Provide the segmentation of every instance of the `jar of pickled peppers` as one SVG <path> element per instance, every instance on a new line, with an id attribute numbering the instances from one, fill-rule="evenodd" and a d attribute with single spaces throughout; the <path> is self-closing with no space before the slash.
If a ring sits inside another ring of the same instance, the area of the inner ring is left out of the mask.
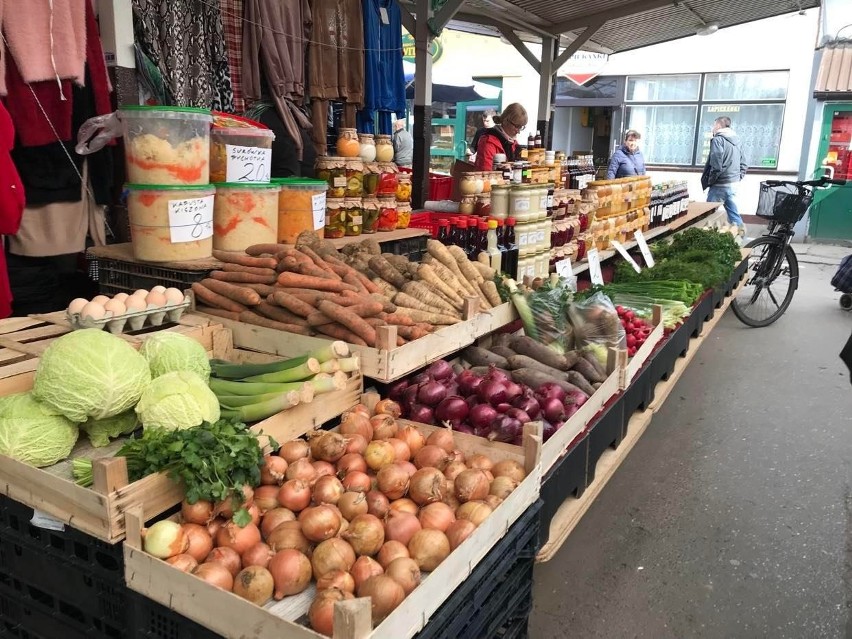
<path id="1" fill-rule="evenodd" d="M 362 202 L 361 198 L 347 198 L 344 200 L 345 220 L 345 236 L 357 236 L 361 235 L 363 222 L 362 206 Z"/>
<path id="2" fill-rule="evenodd" d="M 377 191 L 378 196 L 391 195 L 396 196 L 397 182 L 397 175 L 398 171 L 396 165 L 391 162 L 379 162 L 380 176 Z"/>
<path id="3" fill-rule="evenodd" d="M 324 231 L 324 237 L 327 239 L 332 239 L 344 237 L 346 224 L 346 213 L 344 200 L 341 198 L 328 198 L 326 202 L 326 215 Z"/>
<path id="4" fill-rule="evenodd" d="M 399 173 L 397 176 L 397 184 L 395 193 L 397 202 L 410 202 L 412 194 L 412 181 L 411 174 L 407 173 Z"/>
<path id="5" fill-rule="evenodd" d="M 399 229 L 407 229 L 409 226 L 411 218 L 412 210 L 411 204 L 407 202 L 397 202 L 397 216 L 398 216 L 396 228 Z"/>
<path id="6" fill-rule="evenodd" d="M 358 159 L 353 160 L 347 160 L 345 163 L 345 172 L 346 184 L 344 197 L 349 198 L 359 198 L 363 196 L 364 163 Z"/>
<path id="7" fill-rule="evenodd" d="M 376 197 L 365 197 L 362 201 L 362 213 L 363 217 L 362 234 L 371 234 L 376 233 L 378 223 L 380 206 L 379 201 Z"/>
<path id="8" fill-rule="evenodd" d="M 377 227 L 377 231 L 382 232 L 392 231 L 397 228 L 398 216 L 397 204 L 395 199 L 395 195 L 385 195 L 379 197 L 379 213 Z"/>

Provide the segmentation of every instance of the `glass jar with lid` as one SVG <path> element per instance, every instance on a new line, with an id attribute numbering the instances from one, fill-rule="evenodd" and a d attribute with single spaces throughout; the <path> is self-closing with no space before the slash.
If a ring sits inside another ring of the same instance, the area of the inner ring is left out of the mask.
<path id="1" fill-rule="evenodd" d="M 407 202 L 400 202 L 398 201 L 396 206 L 398 218 L 397 223 L 397 229 L 407 229 L 409 226 L 411 218 L 412 210 L 411 204 Z"/>
<path id="2" fill-rule="evenodd" d="M 509 197 L 510 187 L 505 185 L 492 187 L 491 195 L 491 215 L 497 219 L 506 219 L 509 214 Z"/>
<path id="3" fill-rule="evenodd" d="M 513 186 L 508 195 L 509 203 L 509 215 L 517 219 L 519 223 L 527 222 L 532 218 L 531 211 L 531 192 L 528 187 L 520 186 Z"/>
<path id="4" fill-rule="evenodd" d="M 362 203 L 361 198 L 353 198 L 344 199 L 344 207 L 346 216 L 345 221 L 345 236 L 357 236 L 361 235 L 363 222 Z"/>
<path id="5" fill-rule="evenodd" d="M 373 162 L 376 158 L 376 149 L 374 136 L 372 134 L 362 133 L 359 136 L 359 141 L 360 151 L 359 155 L 361 160 L 365 162 Z"/>
<path id="6" fill-rule="evenodd" d="M 395 199 L 395 195 L 383 195 L 378 198 L 379 202 L 379 215 L 377 225 L 378 232 L 387 232 L 395 230 L 397 226 L 398 218 L 397 204 Z"/>
<path id="7" fill-rule="evenodd" d="M 344 197 L 346 190 L 346 176 L 345 167 L 346 159 L 342 157 L 326 156 L 322 156 L 317 158 L 315 166 L 316 173 L 315 174 L 317 179 L 325 180 L 330 187 L 326 195 L 330 198 L 340 198 Z"/>
<path id="8" fill-rule="evenodd" d="M 364 165 L 363 190 L 364 197 L 375 196 L 378 191 L 379 182 L 381 173 L 377 162 L 366 162 Z"/>
<path id="9" fill-rule="evenodd" d="M 378 187 L 376 194 L 379 196 L 393 195 L 395 198 L 398 179 L 398 170 L 395 164 L 391 162 L 380 162 L 378 165 L 380 172 Z"/>
<path id="10" fill-rule="evenodd" d="M 392 138 L 390 135 L 377 135 L 375 139 L 376 149 L 376 160 L 380 162 L 392 162 L 394 158 L 394 152 Z"/>
<path id="11" fill-rule="evenodd" d="M 462 197 L 461 201 L 459 205 L 459 212 L 466 215 L 470 215 L 474 213 L 475 208 L 476 196 L 474 195 L 467 195 Z"/>
<path id="12" fill-rule="evenodd" d="M 483 193 L 476 196 L 475 197 L 474 215 L 481 217 L 488 217 L 492 216 L 492 198 L 491 193 Z"/>
<path id="13" fill-rule="evenodd" d="M 376 233 L 377 229 L 379 214 L 379 200 L 375 197 L 366 197 L 362 199 L 362 214 L 363 218 L 362 227 L 362 234 L 371 234 Z"/>
<path id="14" fill-rule="evenodd" d="M 395 193 L 397 202 L 410 202 L 412 194 L 412 177 L 410 173 L 400 172 L 397 176 L 397 185 Z"/>
<path id="15" fill-rule="evenodd" d="M 477 186 L 476 181 L 476 174 L 471 172 L 463 174 L 460 178 L 459 187 L 459 192 L 464 196 L 468 196 L 475 195 Z"/>
<path id="16" fill-rule="evenodd" d="M 345 168 L 346 186 L 344 198 L 359 198 L 363 196 L 364 163 L 359 159 L 350 159 L 345 162 Z"/>
<path id="17" fill-rule="evenodd" d="M 360 153 L 360 145 L 357 130 L 353 128 L 340 128 L 336 146 L 338 156 L 346 158 L 358 158 Z"/>
<path id="18" fill-rule="evenodd" d="M 332 239 L 344 237 L 346 224 L 346 212 L 343 198 L 329 198 L 326 202 L 326 217 L 324 231 L 324 237 L 327 239 Z"/>

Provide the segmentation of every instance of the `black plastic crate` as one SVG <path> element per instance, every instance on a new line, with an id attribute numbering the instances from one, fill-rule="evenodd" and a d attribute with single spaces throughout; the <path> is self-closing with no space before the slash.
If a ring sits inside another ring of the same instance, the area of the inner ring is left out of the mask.
<path id="1" fill-rule="evenodd" d="M 686 323 L 671 332 L 660 348 L 652 356 L 649 368 L 649 403 L 653 401 L 655 396 L 655 387 L 661 381 L 667 380 L 674 370 L 675 365 L 678 359 L 686 355 L 690 345 L 691 334 Z"/>
<path id="2" fill-rule="evenodd" d="M 130 622 L 127 635 L 128 639 L 217 639 L 221 636 L 208 629 L 156 602 L 130 590 L 128 597 L 131 610 Z"/>
<path id="3" fill-rule="evenodd" d="M 619 394 L 609 401 L 593 421 L 589 430 L 589 448 L 586 475 L 586 487 L 590 486 L 595 479 L 596 465 L 605 451 L 611 448 L 615 449 L 621 444 L 624 433 L 624 410 L 623 395 Z"/>
<path id="4" fill-rule="evenodd" d="M 129 293 L 139 289 L 149 289 L 158 285 L 173 287 L 184 290 L 190 287 L 192 283 L 199 282 L 208 276 L 211 270 L 180 270 L 103 258 L 90 258 L 90 272 L 96 272 L 101 294 L 112 295 L 122 292 Z"/>
<path id="5" fill-rule="evenodd" d="M 548 541 L 551 522 L 557 511 L 564 501 L 569 497 L 580 498 L 584 493 L 586 486 L 586 472 L 588 460 L 589 438 L 588 433 L 584 433 L 574 442 L 565 455 L 554 464 L 543 479 L 540 491 L 540 498 L 543 503 L 540 516 L 540 546 Z"/>
<path id="6" fill-rule="evenodd" d="M 54 639 L 60 637 L 71 639 L 88 639 L 91 635 L 91 629 L 81 631 L 69 626 L 62 619 L 41 610 L 28 599 L 0 590 L 0 637 L 11 639 Z"/>
<path id="7" fill-rule="evenodd" d="M 653 352 L 644 365 L 637 373 L 626 389 L 622 392 L 623 416 L 623 426 L 624 436 L 626 436 L 628 424 L 634 413 L 638 411 L 643 411 L 647 409 L 650 404 L 651 397 L 650 384 L 651 375 L 650 374 L 651 360 L 654 356 Z"/>
<path id="8" fill-rule="evenodd" d="M 685 320 L 684 325 L 687 326 L 689 335 L 693 337 L 698 337 L 702 332 L 704 323 L 712 319 L 715 309 L 713 299 L 713 290 L 704 293 L 694 305 L 689 316 Z"/>
<path id="9" fill-rule="evenodd" d="M 429 237 L 424 235 L 417 237 L 389 242 L 382 242 L 382 251 L 396 255 L 402 255 L 407 257 L 410 261 L 419 262 L 425 253 L 427 244 Z M 381 243 L 381 234 L 377 234 L 376 239 Z"/>

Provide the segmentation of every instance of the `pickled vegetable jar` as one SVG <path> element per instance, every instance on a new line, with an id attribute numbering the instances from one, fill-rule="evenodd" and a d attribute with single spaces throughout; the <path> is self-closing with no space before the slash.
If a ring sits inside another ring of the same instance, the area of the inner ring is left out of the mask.
<path id="1" fill-rule="evenodd" d="M 322 238 L 324 233 L 326 206 L 326 194 L 328 190 L 328 184 L 322 180 L 299 178 L 286 178 L 282 179 L 274 179 L 273 183 L 280 187 L 278 199 L 278 234 L 277 243 L 295 244 L 300 233 L 307 231 L 316 231 Z"/>
<path id="2" fill-rule="evenodd" d="M 373 197 L 368 198 L 363 198 L 362 203 L 362 213 L 363 217 L 362 230 L 362 234 L 371 234 L 376 233 L 378 223 L 380 206 L 378 198 Z"/>
<path id="3" fill-rule="evenodd" d="M 360 156 L 361 160 L 365 162 L 373 162 L 376 158 L 376 149 L 374 137 L 372 134 L 363 134 L 359 134 Z"/>
<path id="4" fill-rule="evenodd" d="M 412 194 L 412 183 L 411 174 L 402 172 L 397 175 L 397 185 L 395 194 L 397 202 L 410 202 Z"/>
<path id="5" fill-rule="evenodd" d="M 398 181 L 397 177 L 398 171 L 397 167 L 392 162 L 383 162 L 378 164 L 381 172 L 377 191 L 377 195 L 381 196 L 390 195 L 396 196 L 396 189 Z"/>
<path id="6" fill-rule="evenodd" d="M 407 229 L 409 226 L 411 218 L 412 210 L 410 203 L 404 202 L 397 202 L 397 210 L 398 218 L 396 228 L 399 229 Z"/>
<path id="7" fill-rule="evenodd" d="M 274 184 L 222 183 L 216 185 L 216 193 L 214 207 L 214 225 L 213 248 L 218 250 L 233 251 L 243 251 L 249 246 L 260 243 L 274 243 L 278 242 L 279 210 L 279 186 Z"/>
<path id="8" fill-rule="evenodd" d="M 377 226 L 377 230 L 381 232 L 393 231 L 397 228 L 398 216 L 397 205 L 395 200 L 395 196 L 381 196 L 379 199 L 379 214 Z"/>
<path id="9" fill-rule="evenodd" d="M 381 172 L 378 163 L 372 162 L 367 162 L 364 166 L 363 191 L 365 196 L 375 196 L 378 191 L 379 183 Z"/>
<path id="10" fill-rule="evenodd" d="M 344 201 L 345 217 L 345 236 L 359 236 L 362 232 L 363 217 L 362 212 L 362 203 L 361 198 L 346 198 Z"/>
<path id="11" fill-rule="evenodd" d="M 213 127 L 210 134 L 210 181 L 215 183 L 236 182 L 269 182 L 271 172 L 271 150 L 275 135 L 270 129 L 242 127 Z"/>
<path id="12" fill-rule="evenodd" d="M 360 198 L 363 194 L 364 164 L 361 160 L 347 160 L 345 163 L 345 179 L 346 177 L 345 198 L 356 197 Z"/>
<path id="13" fill-rule="evenodd" d="M 326 181 L 329 187 L 328 194 L 328 198 L 341 198 L 345 196 L 347 180 L 346 179 L 345 167 L 346 159 L 341 157 L 324 156 L 316 159 L 315 172 L 316 178 Z"/>
<path id="14" fill-rule="evenodd" d="M 343 198 L 327 199 L 326 208 L 326 213 L 324 235 L 325 239 L 332 239 L 345 237 L 346 212 Z"/>
<path id="15" fill-rule="evenodd" d="M 376 135 L 376 160 L 383 163 L 388 162 L 392 162 L 394 158 L 394 152 L 391 135 Z"/>
<path id="16" fill-rule="evenodd" d="M 360 154 L 360 145 L 357 130 L 353 128 L 342 128 L 339 133 L 336 146 L 338 156 L 346 158 L 358 158 Z"/>

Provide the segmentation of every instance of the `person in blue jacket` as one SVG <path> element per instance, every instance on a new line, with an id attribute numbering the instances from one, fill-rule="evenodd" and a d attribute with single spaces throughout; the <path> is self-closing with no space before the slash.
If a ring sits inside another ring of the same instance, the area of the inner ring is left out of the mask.
<path id="1" fill-rule="evenodd" d="M 610 160 L 607 171 L 607 179 L 614 179 L 632 176 L 638 176 L 645 175 L 645 167 L 643 155 L 639 149 L 639 142 L 641 135 L 638 131 L 630 129 L 626 132 L 623 143 L 613 154 Z"/>

